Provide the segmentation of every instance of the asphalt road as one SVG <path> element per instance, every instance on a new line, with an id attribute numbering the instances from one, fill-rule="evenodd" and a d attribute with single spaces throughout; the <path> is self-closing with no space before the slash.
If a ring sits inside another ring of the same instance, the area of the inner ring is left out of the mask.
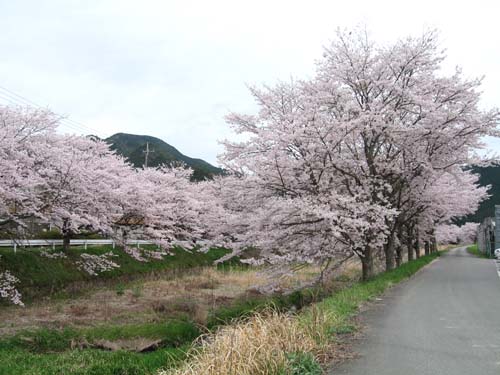
<path id="1" fill-rule="evenodd" d="M 377 375 L 500 375 L 500 281 L 494 260 L 477 258 L 468 254 L 464 247 L 451 251 L 421 271 L 410 280 L 392 289 L 360 316 L 366 326 L 364 336 L 354 345 L 354 349 L 360 356 L 332 370 L 328 374 Z"/>

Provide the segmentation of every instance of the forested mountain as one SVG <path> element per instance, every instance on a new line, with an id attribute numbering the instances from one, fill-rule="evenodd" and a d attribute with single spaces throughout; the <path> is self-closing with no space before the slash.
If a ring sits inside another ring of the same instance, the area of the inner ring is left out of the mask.
<path id="1" fill-rule="evenodd" d="M 216 167 L 201 159 L 191 158 L 183 154 L 175 148 L 162 140 L 151 136 L 121 133 L 117 133 L 104 140 L 111 145 L 111 148 L 128 159 L 128 161 L 136 167 L 143 167 L 145 160 L 145 154 L 146 144 L 149 143 L 149 151 L 148 166 L 154 167 L 175 162 L 182 162 L 193 169 L 193 180 L 202 180 L 222 173 L 222 169 Z"/>
<path id="2" fill-rule="evenodd" d="M 489 192 L 490 198 L 480 204 L 480 206 L 476 213 L 467 217 L 464 221 L 481 222 L 485 218 L 494 216 L 494 205 L 500 205 L 500 165 L 494 165 L 486 167 L 478 167 L 476 166 L 472 167 L 472 171 L 480 175 L 479 184 L 482 186 L 491 185 Z"/>

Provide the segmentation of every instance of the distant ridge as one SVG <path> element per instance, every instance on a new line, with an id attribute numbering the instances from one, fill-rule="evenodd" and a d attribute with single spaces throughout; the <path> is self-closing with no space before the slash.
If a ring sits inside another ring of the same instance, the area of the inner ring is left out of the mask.
<path id="1" fill-rule="evenodd" d="M 478 182 L 480 186 L 492 185 L 489 191 L 490 196 L 487 200 L 483 201 L 476 212 L 459 221 L 460 224 L 467 221 L 478 222 L 482 222 L 487 217 L 495 217 L 495 205 L 500 205 L 500 165 L 493 164 L 485 167 L 474 166 L 470 168 L 474 173 L 479 174 L 479 180 Z"/>
<path id="2" fill-rule="evenodd" d="M 110 145 L 110 148 L 126 158 L 130 163 L 136 167 L 142 167 L 144 164 L 144 151 L 148 142 L 149 148 L 154 151 L 149 154 L 148 163 L 149 167 L 156 167 L 162 165 L 167 165 L 173 162 L 182 162 L 193 169 L 193 180 L 200 180 L 209 179 L 216 175 L 223 173 L 222 169 L 216 167 L 201 159 L 191 158 L 183 154 L 175 148 L 162 140 L 151 136 L 122 133 L 117 133 L 104 140 Z"/>

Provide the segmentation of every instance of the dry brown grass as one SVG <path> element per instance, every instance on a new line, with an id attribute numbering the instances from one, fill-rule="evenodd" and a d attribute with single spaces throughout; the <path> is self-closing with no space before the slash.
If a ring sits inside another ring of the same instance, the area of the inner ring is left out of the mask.
<path id="1" fill-rule="evenodd" d="M 317 343 L 299 323 L 295 316 L 282 314 L 272 311 L 267 311 L 240 323 L 224 327 L 214 334 L 204 338 L 201 345 L 194 347 L 188 355 L 188 360 L 184 366 L 180 368 L 160 372 L 160 375 L 268 375 L 277 373 L 285 368 L 287 359 L 287 353 L 306 352 L 316 353 L 319 348 Z"/>
<path id="2" fill-rule="evenodd" d="M 30 305 L 21 310 L 9 307 L 0 309 L 0 335 L 14 333 L 20 330 L 44 327 L 86 327 L 105 322 L 116 324 L 132 324 L 163 320 L 173 317 L 185 316 L 202 325 L 206 323 L 209 310 L 231 303 L 234 299 L 247 297 L 256 292 L 251 289 L 264 285 L 270 281 L 259 269 L 243 269 L 218 270 L 212 266 L 175 273 L 151 275 L 122 286 L 122 291 L 118 293 L 116 287 L 105 287 L 92 291 L 85 295 L 64 302 L 58 301 L 45 301 Z M 314 274 L 315 270 L 307 268 L 296 276 L 301 280 Z"/>
<path id="3" fill-rule="evenodd" d="M 77 316 L 77 317 L 86 315 L 88 313 L 89 309 L 87 305 L 78 304 L 76 305 L 71 305 L 69 306 L 69 310 L 72 315 Z"/>
<path id="4" fill-rule="evenodd" d="M 331 327 L 341 326 L 342 318 L 334 310 L 326 308 L 322 305 L 313 304 L 299 315 L 281 314 L 274 311 L 268 311 L 264 313 L 255 315 L 249 319 L 223 328 L 214 334 L 207 336 L 199 345 L 195 345 L 188 354 L 188 359 L 182 367 L 163 371 L 159 375 L 274 375 L 278 373 L 287 373 L 287 354 L 300 352 L 311 353 L 321 362 L 328 361 L 336 347 L 332 344 L 332 334 Z M 337 278 L 350 282 L 359 278 L 360 272 L 360 266 L 359 261 L 353 260 L 344 265 L 333 274 L 332 289 L 338 284 Z M 303 282 L 310 280 L 318 275 L 319 269 L 315 267 L 307 267 L 298 271 L 291 277 L 286 276 L 281 279 L 281 285 L 285 287 L 292 287 Z"/>
<path id="5" fill-rule="evenodd" d="M 340 320 L 338 315 L 331 310 L 325 308 L 317 304 L 313 304 L 306 309 L 299 317 L 299 323 L 307 333 L 316 343 L 320 347 L 326 347 L 331 341 L 331 333 L 328 328 L 334 326 L 338 325 Z"/>
<path id="6" fill-rule="evenodd" d="M 337 276 L 342 276 L 342 278 L 344 278 L 348 280 L 357 280 L 361 278 L 361 263 L 359 259 L 355 258 L 345 263 L 345 264 L 339 271 Z"/>

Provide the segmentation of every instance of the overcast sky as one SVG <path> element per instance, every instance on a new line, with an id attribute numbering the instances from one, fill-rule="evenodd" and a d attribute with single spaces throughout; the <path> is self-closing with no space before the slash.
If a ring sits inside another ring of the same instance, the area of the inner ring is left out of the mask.
<path id="1" fill-rule="evenodd" d="M 102 137 L 121 132 L 150 135 L 163 139 L 187 155 L 216 163 L 216 156 L 221 150 L 218 140 L 232 136 L 223 119 L 227 111 L 254 112 L 255 107 L 245 84 L 272 83 L 279 79 L 311 77 L 314 71 L 314 61 L 321 56 L 322 48 L 333 38 L 336 29 L 364 25 L 378 41 L 389 41 L 409 35 L 420 35 L 425 29 L 436 28 L 441 31 L 441 45 L 448 50 L 447 68 L 462 66 L 465 74 L 472 77 L 485 75 L 482 107 L 500 106 L 500 5 L 495 1 L 362 1 L 236 1 L 190 1 L 58 0 L 46 1 L 0 0 L 0 103 L 19 102 L 7 89 L 84 125 Z M 61 130 L 75 132 L 75 123 L 67 123 Z M 491 147 L 500 151 L 500 142 L 491 142 Z"/>

